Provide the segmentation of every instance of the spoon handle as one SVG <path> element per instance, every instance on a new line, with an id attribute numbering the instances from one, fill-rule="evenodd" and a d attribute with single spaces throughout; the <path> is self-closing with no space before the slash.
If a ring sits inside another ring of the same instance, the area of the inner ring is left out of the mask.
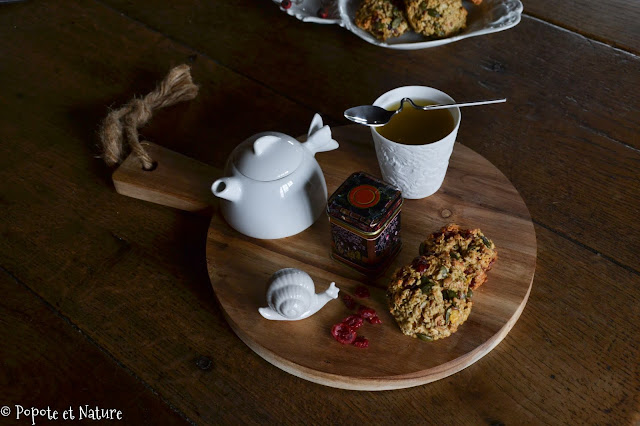
<path id="1" fill-rule="evenodd" d="M 407 100 L 414 108 L 424 110 L 430 110 L 443 109 L 455 107 L 461 107 L 481 105 L 490 104 L 501 103 L 506 102 L 506 98 L 499 99 L 478 101 L 462 103 L 446 104 L 442 104 L 422 106 L 416 104 L 409 98 L 403 98 L 400 107 L 398 111 L 402 110 L 402 104 Z"/>

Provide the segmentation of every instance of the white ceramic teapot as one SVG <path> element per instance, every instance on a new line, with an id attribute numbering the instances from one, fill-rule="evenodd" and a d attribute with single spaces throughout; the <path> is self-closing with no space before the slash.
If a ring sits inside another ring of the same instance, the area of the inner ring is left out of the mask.
<path id="1" fill-rule="evenodd" d="M 266 132 L 255 135 L 246 140 L 236 147 L 227 161 L 224 177 L 215 181 L 212 185 L 212 193 L 221 199 L 220 206 L 221 212 L 226 221 L 236 230 L 251 237 L 263 239 L 275 239 L 294 235 L 308 228 L 324 211 L 327 200 L 327 191 L 326 184 L 321 168 L 313 156 L 318 152 L 328 151 L 338 148 L 338 143 L 332 139 L 329 126 L 323 125 L 322 119 L 317 113 L 311 123 L 306 142 L 301 143 L 291 136 L 277 132 Z"/>

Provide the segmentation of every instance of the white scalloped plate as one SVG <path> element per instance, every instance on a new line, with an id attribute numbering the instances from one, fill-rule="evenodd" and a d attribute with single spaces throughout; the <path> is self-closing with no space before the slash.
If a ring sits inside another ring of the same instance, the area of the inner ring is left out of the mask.
<path id="1" fill-rule="evenodd" d="M 520 22 L 523 6 L 520 0 L 483 0 L 482 4 L 477 6 L 466 0 L 463 0 L 463 5 L 468 11 L 467 28 L 459 34 L 447 38 L 432 40 L 413 32 L 383 42 L 357 27 L 354 22 L 355 12 L 360 0 L 292 0 L 290 9 L 280 9 L 304 22 L 309 22 L 325 24 L 338 24 L 371 44 L 392 49 L 405 50 L 415 50 L 439 46 L 467 38 L 502 31 L 513 27 Z M 328 14 L 326 19 L 318 17 L 318 11 L 324 7 Z M 272 0 L 279 5 L 281 0 Z"/>

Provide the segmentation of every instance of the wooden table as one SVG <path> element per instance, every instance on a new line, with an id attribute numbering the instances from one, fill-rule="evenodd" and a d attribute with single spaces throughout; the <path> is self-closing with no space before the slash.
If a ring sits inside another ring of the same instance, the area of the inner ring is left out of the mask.
<path id="1" fill-rule="evenodd" d="M 308 423 L 571 424 L 632 424 L 640 421 L 640 310 L 640 224 L 640 96 L 640 3 L 620 0 L 589 1 L 579 4 L 542 0 L 527 2 L 521 23 L 511 30 L 425 50 L 402 52 L 373 47 L 340 27 L 303 23 L 281 12 L 271 0 L 220 2 L 192 0 L 173 2 L 112 0 L 65 2 L 30 1 L 0 5 L 0 278 L 0 405 L 9 407 L 14 424 L 28 424 L 24 414 L 16 421 L 18 406 L 62 411 L 87 406 L 121 410 L 124 424 Z M 332 126 L 347 124 L 341 115 L 344 108 L 373 101 L 380 93 L 400 85 L 419 84 L 440 88 L 456 99 L 509 98 L 507 104 L 465 110 L 458 141 L 484 156 L 507 176 L 526 201 L 535 225 L 538 249 L 536 275 L 527 306 L 512 331 L 493 351 L 467 369 L 437 382 L 404 390 L 361 392 L 334 389 L 301 380 L 267 363 L 239 340 L 227 324 L 210 285 L 205 258 L 205 241 L 209 218 L 118 195 L 112 186 L 111 171 L 98 157 L 96 128 L 109 109 L 150 91 L 173 65 L 188 63 L 201 92 L 195 100 L 161 111 L 142 132 L 145 139 L 220 168 L 234 145 L 255 132 L 271 129 L 302 135 L 316 111 Z"/>

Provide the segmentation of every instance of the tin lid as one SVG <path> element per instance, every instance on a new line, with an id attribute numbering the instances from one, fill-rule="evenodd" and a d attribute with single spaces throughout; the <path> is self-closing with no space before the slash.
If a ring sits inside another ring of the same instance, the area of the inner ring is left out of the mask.
<path id="1" fill-rule="evenodd" d="M 297 169 L 303 159 L 303 149 L 298 141 L 284 134 L 276 132 L 265 132 L 253 136 L 237 147 L 232 160 L 237 169 L 248 178 L 258 181 L 270 181 L 282 178 L 290 174 Z"/>
<path id="2" fill-rule="evenodd" d="M 330 217 L 343 221 L 364 232 L 377 232 L 400 207 L 402 203 L 401 191 L 393 186 L 365 172 L 357 172 L 350 175 L 330 197 L 327 204 L 327 213 Z"/>

